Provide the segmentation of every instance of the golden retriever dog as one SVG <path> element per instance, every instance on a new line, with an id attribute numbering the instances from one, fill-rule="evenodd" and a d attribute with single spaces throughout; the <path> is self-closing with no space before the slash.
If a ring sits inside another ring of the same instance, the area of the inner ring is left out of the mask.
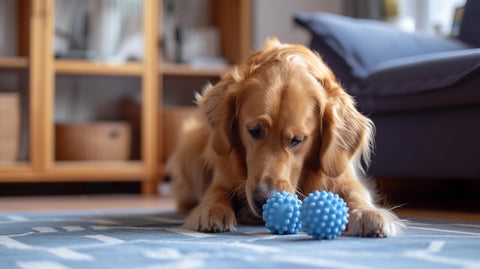
<path id="1" fill-rule="evenodd" d="M 404 224 L 390 211 L 374 204 L 370 188 L 363 182 L 361 160 L 369 161 L 374 125 L 356 110 L 354 100 L 341 87 L 330 70 L 318 55 L 301 45 L 283 44 L 274 38 L 266 42 L 264 48 L 252 55 L 246 64 L 236 66 L 226 73 L 216 85 L 207 85 L 201 94 L 196 97 L 199 110 L 199 116 L 185 123 L 176 149 L 167 163 L 166 169 L 174 181 L 173 188 L 180 212 L 190 213 L 184 224 L 185 228 L 206 232 L 222 232 L 234 230 L 238 223 L 262 223 L 262 205 L 277 191 L 285 191 L 298 194 L 301 198 L 316 190 L 326 190 L 341 195 L 349 208 L 349 222 L 344 234 L 355 236 L 376 237 L 394 236 L 404 228 Z"/>

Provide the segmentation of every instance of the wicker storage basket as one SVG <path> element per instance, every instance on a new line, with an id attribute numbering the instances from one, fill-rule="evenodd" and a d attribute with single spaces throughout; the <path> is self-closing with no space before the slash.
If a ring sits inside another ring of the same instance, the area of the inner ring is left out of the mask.
<path id="1" fill-rule="evenodd" d="M 20 130 L 21 126 L 20 111 L 20 98 L 18 93 L 10 93 L 0 92 L 0 161 L 16 161 L 18 158 L 20 143 Z"/>
<path id="2" fill-rule="evenodd" d="M 64 123 L 56 125 L 56 160 L 128 160 L 130 157 L 131 141 L 131 131 L 128 123 L 118 122 L 103 122 L 99 123 Z"/>
<path id="3" fill-rule="evenodd" d="M 175 148 L 177 143 L 178 137 L 183 124 L 184 120 L 193 117 L 197 114 L 198 109 L 197 107 L 177 106 L 167 106 L 163 108 L 163 117 L 159 117 L 163 122 L 163 161 L 166 161 Z"/>

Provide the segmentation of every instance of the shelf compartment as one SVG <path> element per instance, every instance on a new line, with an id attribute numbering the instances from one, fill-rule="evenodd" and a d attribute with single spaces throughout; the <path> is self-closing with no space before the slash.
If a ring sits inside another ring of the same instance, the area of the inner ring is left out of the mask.
<path id="1" fill-rule="evenodd" d="M 125 76 L 138 76 L 142 75 L 143 67 L 142 63 L 134 62 L 128 62 L 120 64 L 114 64 L 102 62 L 89 61 L 83 60 L 60 60 L 56 59 L 54 63 L 54 66 L 56 73 L 61 74 L 93 75 Z"/>
<path id="2" fill-rule="evenodd" d="M 18 69 L 27 68 L 29 63 L 29 62 L 27 57 L 0 57 L 0 68 L 7 68 Z"/>
<path id="3" fill-rule="evenodd" d="M 162 63 L 159 67 L 163 75 L 182 76 L 186 76 L 215 77 L 219 77 L 225 73 L 228 69 L 228 67 L 196 67 L 184 64 L 168 63 Z"/>

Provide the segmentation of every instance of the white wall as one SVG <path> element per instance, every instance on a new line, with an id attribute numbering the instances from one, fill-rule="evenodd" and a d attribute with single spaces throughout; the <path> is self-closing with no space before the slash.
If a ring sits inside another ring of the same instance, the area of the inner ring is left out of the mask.
<path id="1" fill-rule="evenodd" d="M 281 41 L 291 43 L 299 43 L 304 45 L 308 45 L 310 40 L 310 35 L 304 30 L 295 25 L 293 18 L 294 14 L 298 12 L 325 12 L 341 14 L 343 10 L 343 1 L 319 0 L 252 0 L 252 35 L 253 49 L 256 50 L 260 49 L 265 39 L 272 36 L 277 36 Z"/>

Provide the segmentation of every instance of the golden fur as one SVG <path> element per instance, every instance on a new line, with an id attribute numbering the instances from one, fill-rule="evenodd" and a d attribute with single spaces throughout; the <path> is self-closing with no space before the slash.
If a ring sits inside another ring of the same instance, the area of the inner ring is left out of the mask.
<path id="1" fill-rule="evenodd" d="M 362 183 L 360 160 L 369 161 L 374 126 L 371 121 L 356 111 L 354 99 L 346 93 L 337 82 L 332 72 L 316 54 L 301 45 L 283 44 L 274 39 L 266 42 L 264 48 L 251 56 L 247 63 L 233 68 L 223 76 L 220 82 L 213 86 L 208 84 L 202 94 L 197 96 L 200 117 L 186 122 L 178 145 L 167 165 L 167 170 L 174 179 L 173 191 L 178 201 L 179 212 L 190 213 L 183 227 L 200 231 L 219 232 L 234 230 L 237 223 L 261 223 L 261 203 L 274 191 L 286 191 L 297 194 L 301 197 L 316 190 L 328 190 L 339 194 L 346 202 L 350 210 L 349 223 L 345 235 L 381 237 L 397 235 L 405 226 L 392 212 L 374 204 L 369 187 Z"/>

